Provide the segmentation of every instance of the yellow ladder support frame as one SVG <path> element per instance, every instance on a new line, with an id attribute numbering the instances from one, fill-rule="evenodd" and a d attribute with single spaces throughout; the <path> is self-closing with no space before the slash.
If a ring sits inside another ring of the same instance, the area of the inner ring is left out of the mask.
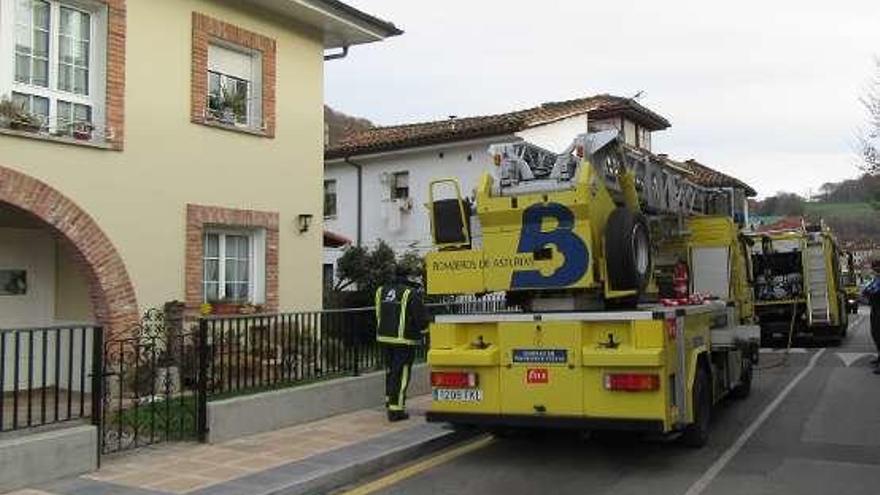
<path id="1" fill-rule="evenodd" d="M 465 248 L 471 245 L 471 234 L 468 228 L 468 219 L 466 214 L 462 197 L 460 184 L 457 178 L 448 177 L 432 180 L 429 184 L 429 190 L 428 207 L 430 214 L 431 229 L 433 241 L 438 248 Z M 435 187 L 441 184 L 452 184 L 455 190 L 457 200 L 462 224 L 462 233 L 466 241 L 462 243 L 438 243 L 437 240 L 434 210 L 434 195 Z"/>

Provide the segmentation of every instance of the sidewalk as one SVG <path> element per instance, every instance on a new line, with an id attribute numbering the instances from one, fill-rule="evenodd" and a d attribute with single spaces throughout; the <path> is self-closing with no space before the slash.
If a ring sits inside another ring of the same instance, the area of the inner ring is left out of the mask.
<path id="1" fill-rule="evenodd" d="M 409 401 L 410 421 L 388 423 L 382 409 L 363 410 L 271 432 L 259 434 L 215 445 L 188 443 L 172 443 L 144 448 L 128 453 L 103 457 L 101 470 L 94 473 L 8 494 L 13 495 L 79 495 L 96 494 L 143 495 L 174 494 L 222 495 L 243 494 L 294 494 L 326 490 L 352 482 L 368 474 L 448 445 L 459 438 L 452 430 L 440 425 L 424 423 L 424 411 L 429 403 L 429 396 L 422 396 Z"/>

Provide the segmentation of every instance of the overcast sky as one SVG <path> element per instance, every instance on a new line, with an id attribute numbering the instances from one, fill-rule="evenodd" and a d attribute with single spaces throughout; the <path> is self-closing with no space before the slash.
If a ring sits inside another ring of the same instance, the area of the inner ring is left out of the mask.
<path id="1" fill-rule="evenodd" d="M 545 0 L 536 2 L 493 0 L 347 0 L 352 5 L 397 24 L 406 34 L 385 42 L 353 48 L 346 59 L 327 63 L 325 76 L 326 102 L 336 109 L 385 125 L 511 111 L 546 102 L 604 93 L 628 96 L 645 91 L 640 102 L 671 120 L 672 128 L 654 134 L 654 150 L 678 158 L 693 158 L 748 182 L 764 196 L 783 190 L 805 194 L 826 182 L 857 176 L 854 139 L 865 118 L 858 101 L 872 75 L 874 55 L 880 55 L 880 0 L 834 1 L 775 0 L 726 2 Z"/>

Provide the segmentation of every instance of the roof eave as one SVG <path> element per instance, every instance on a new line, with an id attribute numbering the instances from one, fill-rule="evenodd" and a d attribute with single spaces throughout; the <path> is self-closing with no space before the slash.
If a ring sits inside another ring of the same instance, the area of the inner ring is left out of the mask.
<path id="1" fill-rule="evenodd" d="M 671 127 L 670 122 L 664 118 L 652 112 L 647 112 L 628 106 L 618 106 L 609 108 L 600 108 L 590 111 L 591 116 L 598 119 L 615 116 L 623 116 L 635 121 L 644 126 L 651 131 L 660 131 Z"/>
<path id="2" fill-rule="evenodd" d="M 330 49 L 382 41 L 387 38 L 404 33 L 393 24 L 356 9 L 337 0 L 250 0 L 250 3 L 276 15 L 301 23 L 316 29 L 323 34 L 324 49 Z"/>
<path id="3" fill-rule="evenodd" d="M 343 147 L 327 148 L 324 154 L 324 163 L 332 163 L 354 158 L 361 159 L 372 159 L 392 155 L 426 151 L 446 148 L 452 146 L 464 146 L 481 143 L 510 142 L 522 140 L 511 132 L 496 132 L 487 134 L 451 139 L 440 139 L 416 144 L 410 143 L 381 146 L 364 146 L 347 148 Z"/>

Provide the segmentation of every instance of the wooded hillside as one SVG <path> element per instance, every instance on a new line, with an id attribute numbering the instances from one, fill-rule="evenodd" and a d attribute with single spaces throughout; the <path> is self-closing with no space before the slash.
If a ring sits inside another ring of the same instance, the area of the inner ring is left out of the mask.
<path id="1" fill-rule="evenodd" d="M 835 183 L 826 183 L 821 188 L 821 193 L 810 201 L 796 194 L 790 193 L 778 193 L 761 201 L 752 203 L 751 211 L 756 215 L 769 216 L 804 216 L 809 221 L 824 220 L 842 241 L 855 242 L 869 241 L 873 243 L 880 243 L 880 176 L 866 174 L 858 178 Z"/>
<path id="2" fill-rule="evenodd" d="M 346 134 L 367 129 L 374 127 L 373 123 L 367 119 L 351 116 L 325 105 L 324 108 L 325 133 L 325 144 L 331 146 L 337 144 Z"/>

